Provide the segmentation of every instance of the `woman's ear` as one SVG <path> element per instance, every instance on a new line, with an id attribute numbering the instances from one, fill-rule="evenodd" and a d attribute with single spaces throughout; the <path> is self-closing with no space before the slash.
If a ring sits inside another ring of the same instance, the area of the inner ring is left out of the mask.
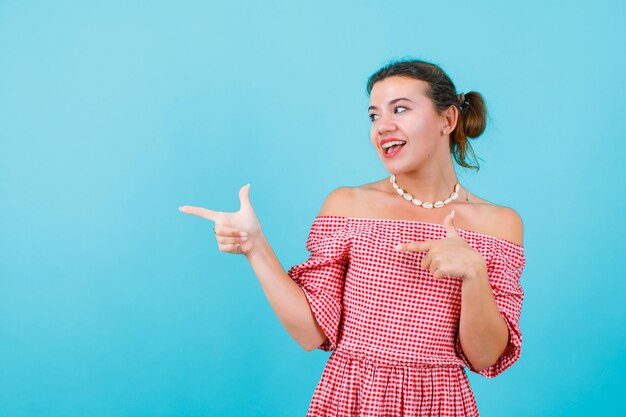
<path id="1" fill-rule="evenodd" d="M 450 134 L 455 128 L 458 121 L 459 111 L 455 105 L 450 105 L 442 114 L 442 126 L 441 130 L 443 133 L 443 135 Z"/>

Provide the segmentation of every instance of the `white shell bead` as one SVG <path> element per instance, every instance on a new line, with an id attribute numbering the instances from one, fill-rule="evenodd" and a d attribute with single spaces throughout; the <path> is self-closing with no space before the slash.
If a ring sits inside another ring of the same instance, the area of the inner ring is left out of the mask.
<path id="1" fill-rule="evenodd" d="M 428 209 L 433 208 L 439 208 L 443 207 L 459 197 L 460 182 L 455 184 L 454 191 L 448 198 L 444 200 L 439 200 L 434 203 L 427 202 L 423 202 L 419 199 L 415 198 L 410 194 L 401 189 L 395 181 L 396 180 L 395 175 L 391 175 L 390 180 L 392 185 L 399 195 L 403 196 L 407 201 L 411 201 L 414 205 L 422 207 Z"/>

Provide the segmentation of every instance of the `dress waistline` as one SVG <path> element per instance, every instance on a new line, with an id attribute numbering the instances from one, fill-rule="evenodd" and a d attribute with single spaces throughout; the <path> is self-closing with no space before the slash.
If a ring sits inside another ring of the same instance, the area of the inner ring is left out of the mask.
<path id="1" fill-rule="evenodd" d="M 333 351 L 333 355 L 337 355 L 352 360 L 356 360 L 377 366 L 378 367 L 397 367 L 420 368 L 457 368 L 461 369 L 465 367 L 458 363 L 442 361 L 440 362 L 429 362 L 397 360 L 388 359 L 380 357 L 376 357 L 360 352 L 353 352 L 346 349 L 338 347 Z"/>

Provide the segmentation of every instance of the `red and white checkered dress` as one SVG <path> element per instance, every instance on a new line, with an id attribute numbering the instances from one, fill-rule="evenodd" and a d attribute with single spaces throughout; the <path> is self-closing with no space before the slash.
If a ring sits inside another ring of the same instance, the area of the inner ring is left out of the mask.
<path id="1" fill-rule="evenodd" d="M 311 253 L 308 260 L 289 269 L 288 274 L 304 291 L 314 315 L 328 338 L 318 349 L 332 351 L 312 398 L 307 416 L 478 416 L 476 404 L 464 367 L 476 372 L 464 356 L 457 337 L 461 307 L 461 278 L 434 279 L 430 272 L 419 266 L 425 252 L 403 252 L 392 249 L 399 243 L 445 238 L 445 225 L 408 220 L 358 218 L 337 216 L 316 216 L 305 246 Z M 491 379 L 512 365 L 520 357 L 521 343 L 519 321 L 524 293 L 519 282 L 525 262 L 523 246 L 503 239 L 459 228 L 458 234 L 485 258 L 488 268 L 488 276 L 497 305 L 509 328 L 510 340 L 505 352 L 494 365 L 478 373 Z"/>

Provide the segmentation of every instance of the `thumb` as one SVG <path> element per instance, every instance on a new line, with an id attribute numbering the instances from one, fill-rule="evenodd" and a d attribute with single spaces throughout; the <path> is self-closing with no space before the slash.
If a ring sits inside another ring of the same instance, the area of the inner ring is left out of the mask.
<path id="1" fill-rule="evenodd" d="M 251 201 L 250 203 L 249 191 L 250 185 L 249 183 L 240 188 L 239 193 L 240 206 L 240 210 L 248 210 L 252 208 Z"/>
<path id="2" fill-rule="evenodd" d="M 443 223 L 446 229 L 447 233 L 447 237 L 454 237 L 459 236 L 458 232 L 453 222 L 453 220 L 455 212 L 456 211 L 452 210 L 449 215 L 444 218 L 444 222 Z"/>

